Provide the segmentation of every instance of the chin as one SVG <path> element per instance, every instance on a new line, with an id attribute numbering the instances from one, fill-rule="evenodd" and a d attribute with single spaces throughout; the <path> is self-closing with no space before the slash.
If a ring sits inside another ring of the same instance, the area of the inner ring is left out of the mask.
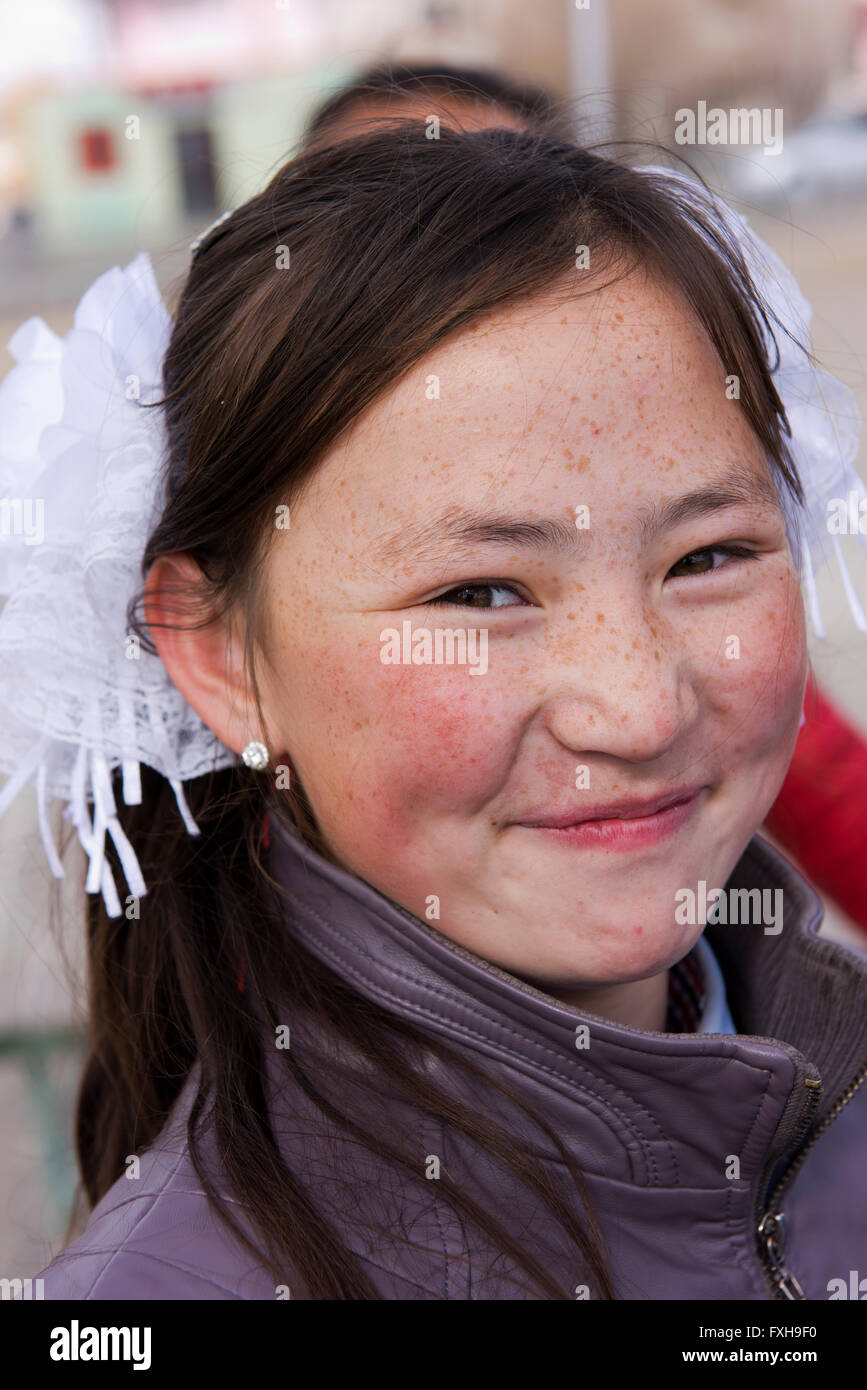
<path id="1" fill-rule="evenodd" d="M 545 944 L 548 950 L 539 952 L 533 965 L 503 966 L 544 990 L 581 988 L 623 984 L 652 977 L 669 968 L 689 952 L 704 928 L 704 924 L 677 924 L 672 921 L 643 922 L 637 917 L 630 930 L 613 933 L 609 925 L 595 933 L 591 924 L 578 942 L 565 943 L 556 960 L 551 958 L 550 939 Z M 547 956 L 546 967 L 540 968 L 539 961 Z M 641 931 L 634 930 L 640 924 Z"/>

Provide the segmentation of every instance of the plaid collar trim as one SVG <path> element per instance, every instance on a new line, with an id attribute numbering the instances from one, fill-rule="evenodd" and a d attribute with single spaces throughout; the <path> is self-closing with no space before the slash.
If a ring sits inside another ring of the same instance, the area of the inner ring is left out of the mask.
<path id="1" fill-rule="evenodd" d="M 703 968 L 694 949 L 670 968 L 667 1017 L 665 1031 L 675 1033 L 695 1033 L 699 1031 L 704 1014 L 707 997 L 707 988 Z"/>

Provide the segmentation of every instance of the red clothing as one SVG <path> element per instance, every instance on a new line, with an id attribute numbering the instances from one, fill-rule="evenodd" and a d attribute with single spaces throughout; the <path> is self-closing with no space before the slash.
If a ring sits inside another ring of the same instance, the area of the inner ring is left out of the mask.
<path id="1" fill-rule="evenodd" d="M 790 767 L 777 799 L 766 818 L 766 826 L 819 891 L 835 902 L 854 922 L 867 931 L 867 742 L 810 678 L 807 689 L 805 725 L 801 728 Z"/>

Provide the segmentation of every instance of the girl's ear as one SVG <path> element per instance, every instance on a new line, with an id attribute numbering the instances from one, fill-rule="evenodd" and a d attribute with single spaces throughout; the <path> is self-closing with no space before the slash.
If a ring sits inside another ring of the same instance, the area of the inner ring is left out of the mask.
<path id="1" fill-rule="evenodd" d="M 243 644 L 227 619 L 218 619 L 205 626 L 190 628 L 174 625 L 197 621 L 197 610 L 184 596 L 186 591 L 199 589 L 203 584 L 202 570 L 188 554 L 178 553 L 156 559 L 148 573 L 143 598 L 145 620 L 158 653 L 172 681 L 187 702 L 226 746 L 240 754 L 250 739 L 259 739 L 271 747 L 266 731 L 262 731 L 255 704 L 248 690 L 243 665 Z"/>

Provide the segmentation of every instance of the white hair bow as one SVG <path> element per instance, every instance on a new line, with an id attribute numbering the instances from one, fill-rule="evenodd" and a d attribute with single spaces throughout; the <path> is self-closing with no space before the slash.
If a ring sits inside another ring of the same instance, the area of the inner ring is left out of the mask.
<path id="1" fill-rule="evenodd" d="M 0 816 L 27 782 L 35 782 L 40 832 L 53 875 L 64 876 L 47 815 L 47 796 L 62 798 L 88 858 L 87 892 L 101 891 L 110 916 L 119 916 L 122 908 L 104 851 L 106 831 L 112 836 L 131 895 L 142 896 L 147 890 L 135 853 L 119 822 L 109 774 L 120 766 L 125 804 L 141 802 L 140 764 L 150 765 L 169 780 L 188 832 L 199 833 L 183 794 L 183 781 L 238 761 L 182 698 L 159 658 L 145 651 L 127 628 L 126 605 L 141 582 L 140 564 L 147 538 L 160 513 L 166 444 L 162 409 L 143 406 L 161 395 L 163 360 L 172 328 L 147 255 L 142 253 L 124 270 L 114 268 L 98 278 L 78 304 L 72 329 L 62 341 L 37 316 L 20 325 L 7 346 L 17 363 L 0 384 L 0 594 L 9 595 L 0 617 L 0 768 L 9 778 L 0 791 Z"/>

